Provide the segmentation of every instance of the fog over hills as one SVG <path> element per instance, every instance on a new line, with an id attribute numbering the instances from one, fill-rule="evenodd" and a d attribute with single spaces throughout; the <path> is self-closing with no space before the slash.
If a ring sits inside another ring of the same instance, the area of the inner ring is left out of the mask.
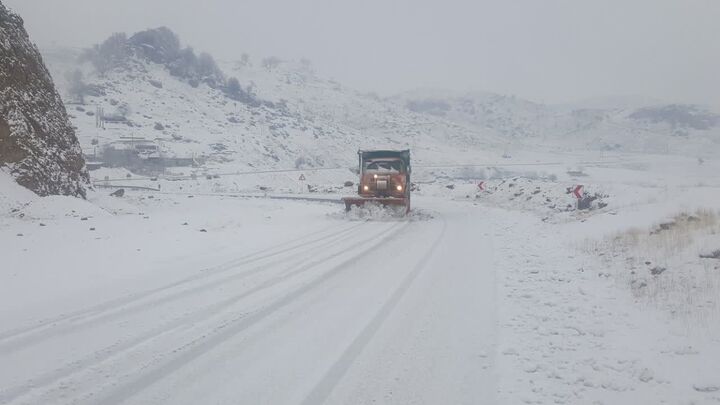
<path id="1" fill-rule="evenodd" d="M 237 59 L 241 50 L 259 59 L 273 55 L 289 59 L 309 58 L 316 63 L 318 72 L 364 92 L 375 91 L 385 96 L 419 87 L 449 88 L 458 91 L 487 90 L 549 104 L 564 103 L 598 96 L 641 95 L 676 103 L 709 105 L 719 110 L 720 100 L 713 89 L 720 63 L 716 24 L 720 14 L 720 5 L 709 1 L 639 0 L 631 2 L 612 0 L 601 3 L 519 0 L 515 2 L 448 0 L 400 0 L 390 3 L 380 0 L 338 4 L 325 0 L 309 0 L 305 2 L 250 0 L 245 1 L 211 0 L 207 3 L 185 0 L 129 0 L 121 2 L 86 0 L 5 0 L 6 4 L 22 14 L 34 39 L 42 48 L 54 44 L 87 47 L 116 32 L 134 33 L 151 27 L 168 26 L 194 46 L 224 60 Z M 62 25 L 72 20 L 73 30 Z"/>

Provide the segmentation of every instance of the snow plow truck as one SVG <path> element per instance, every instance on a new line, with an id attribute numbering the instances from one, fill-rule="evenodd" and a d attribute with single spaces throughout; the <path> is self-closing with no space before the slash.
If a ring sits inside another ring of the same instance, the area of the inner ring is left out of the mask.
<path id="1" fill-rule="evenodd" d="M 346 211 L 350 211 L 353 206 L 361 207 L 369 203 L 375 203 L 387 207 L 403 207 L 406 214 L 410 209 L 410 192 L 411 184 L 410 180 L 411 170 L 409 150 L 359 150 L 358 154 L 359 158 L 359 180 L 357 196 L 343 198 Z"/>

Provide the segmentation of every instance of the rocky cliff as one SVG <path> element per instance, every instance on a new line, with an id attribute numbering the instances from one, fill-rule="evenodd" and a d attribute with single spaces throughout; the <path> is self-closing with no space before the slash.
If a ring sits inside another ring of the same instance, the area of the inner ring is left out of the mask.
<path id="1" fill-rule="evenodd" d="M 23 20 L 0 3 L 0 167 L 6 167 L 19 184 L 32 190 L 42 196 L 55 194 L 79 196 L 84 197 L 88 176 L 81 150 L 73 128 L 70 123 L 63 103 L 45 66 L 38 50 L 31 42 L 23 24 Z"/>

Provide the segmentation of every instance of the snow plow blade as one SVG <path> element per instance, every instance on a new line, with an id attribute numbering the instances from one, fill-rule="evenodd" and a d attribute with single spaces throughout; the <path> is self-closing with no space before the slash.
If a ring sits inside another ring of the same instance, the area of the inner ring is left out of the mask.
<path id="1" fill-rule="evenodd" d="M 343 203 L 344 201 L 346 211 L 351 211 L 352 206 L 356 206 L 361 207 L 368 203 L 373 203 L 384 206 L 401 206 L 406 208 L 406 212 L 409 212 L 410 208 L 408 199 L 404 198 L 390 197 L 346 197 L 342 198 Z"/>

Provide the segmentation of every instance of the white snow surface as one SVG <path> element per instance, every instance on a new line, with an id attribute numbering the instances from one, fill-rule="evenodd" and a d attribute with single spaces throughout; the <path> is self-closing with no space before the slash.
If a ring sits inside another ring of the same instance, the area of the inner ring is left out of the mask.
<path id="1" fill-rule="evenodd" d="M 465 170 L 429 169 L 420 174 L 410 217 L 395 216 L 373 207 L 344 214 L 338 198 L 353 191 L 333 184 L 339 177 L 328 174 L 317 193 L 300 192 L 281 176 L 269 175 L 262 182 L 273 185 L 273 191 L 260 191 L 232 177 L 177 181 L 159 179 L 136 182 L 160 187 L 160 191 L 128 189 L 121 199 L 100 188 L 90 193 L 89 200 L 32 197 L 3 177 L 2 260 L 0 271 L 0 402 L 12 404 L 138 404 L 257 403 L 344 404 L 689 403 L 720 402 L 718 358 L 720 273 L 717 259 L 700 259 L 697 255 L 720 247 L 717 224 L 688 229 L 687 244 L 664 251 L 666 272 L 653 276 L 642 262 L 662 260 L 663 254 L 644 246 L 644 236 L 681 212 L 716 211 L 720 188 L 716 175 L 718 160 L 699 165 L 692 159 L 647 156 L 630 165 L 585 166 L 583 184 L 607 194 L 608 207 L 585 211 L 551 209 L 538 196 L 565 203 L 574 201 L 564 190 L 574 182 L 558 168 L 532 174 L 521 168 L 497 180 L 487 175 L 487 191 L 481 192 Z M 618 245 L 616 236 L 629 232 L 636 242 Z"/>

